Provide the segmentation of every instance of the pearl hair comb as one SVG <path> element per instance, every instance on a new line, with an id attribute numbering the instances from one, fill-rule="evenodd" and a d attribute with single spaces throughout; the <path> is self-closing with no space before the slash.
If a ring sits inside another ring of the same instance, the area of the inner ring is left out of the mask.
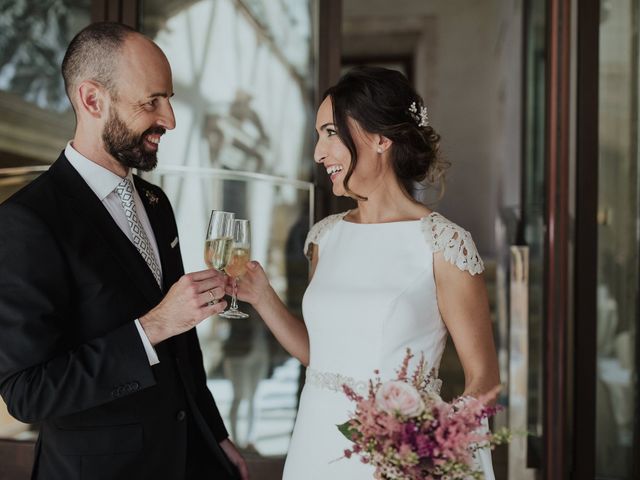
<path id="1" fill-rule="evenodd" d="M 413 101 L 408 110 L 411 115 L 417 123 L 419 127 L 425 127 L 429 125 L 427 109 L 424 105 L 420 105 L 418 111 L 418 107 L 415 101 Z"/>

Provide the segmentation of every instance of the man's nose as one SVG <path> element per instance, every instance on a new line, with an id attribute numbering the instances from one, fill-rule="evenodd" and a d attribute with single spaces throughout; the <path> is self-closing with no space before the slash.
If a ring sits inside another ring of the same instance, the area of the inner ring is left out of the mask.
<path id="1" fill-rule="evenodd" d="M 158 119 L 158 124 L 167 130 L 171 130 L 175 128 L 175 118 L 173 110 L 171 104 L 167 102 L 167 104 L 161 109 L 159 118 Z"/>

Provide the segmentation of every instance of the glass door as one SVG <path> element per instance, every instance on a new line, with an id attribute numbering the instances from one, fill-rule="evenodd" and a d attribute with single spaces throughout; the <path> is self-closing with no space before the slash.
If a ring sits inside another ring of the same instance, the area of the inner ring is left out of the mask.
<path id="1" fill-rule="evenodd" d="M 91 16 L 91 0 L 31 0 L 20 2 L 2 2 L 0 9 L 0 203 L 32 180 L 55 160 L 73 134 L 74 118 L 70 104 L 67 99 L 60 70 L 60 63 L 68 44 L 77 31 L 89 24 Z M 36 436 L 36 427 L 20 423 L 9 415 L 4 403 L 0 398 L 0 439 L 34 440 Z"/>
<path id="2" fill-rule="evenodd" d="M 539 0 L 524 1 L 523 92 L 523 132 L 521 198 L 520 208 L 510 216 L 517 219 L 515 231 L 509 240 L 511 244 L 509 255 L 509 279 L 505 284 L 509 303 L 506 333 L 508 340 L 503 347 L 508 351 L 500 353 L 508 358 L 507 376 L 503 371 L 502 377 L 508 379 L 507 405 L 508 425 L 513 431 L 528 431 L 530 435 L 515 435 L 509 447 L 508 476 L 509 480 L 533 480 L 541 467 L 543 422 L 543 378 L 544 358 L 543 333 L 545 318 L 545 292 L 546 256 L 545 247 L 546 225 L 546 184 L 547 60 L 547 2 Z"/>
<path id="3" fill-rule="evenodd" d="M 638 478 L 634 473 L 634 462 L 638 462 L 638 449 L 637 413 L 638 391 L 637 331 L 638 327 L 639 247 L 638 130 L 638 3 L 631 0 L 600 1 L 599 122 L 597 240 L 597 318 L 595 452 L 595 478 L 626 479 Z"/>
<path id="4" fill-rule="evenodd" d="M 159 166 L 149 177 L 164 188 L 176 214 L 185 269 L 192 272 L 203 268 L 202 241 L 210 209 L 235 211 L 237 217 L 252 221 L 252 258 L 262 262 L 277 292 L 292 310 L 300 314 L 302 295 L 307 282 L 307 263 L 302 247 L 313 216 L 314 188 L 310 180 L 313 167 L 313 121 L 316 59 L 314 51 L 316 1 L 312 0 L 274 2 L 266 0 L 197 0 L 186 2 L 143 0 L 140 4 L 140 29 L 160 46 L 171 63 L 175 95 L 172 102 L 178 128 L 168 134 L 159 153 Z M 302 366 L 282 349 L 258 315 L 248 304 L 240 307 L 251 316 L 247 319 L 225 319 L 215 316 L 197 327 L 204 358 L 208 382 L 235 443 L 249 455 L 283 458 L 287 451 L 297 409 Z"/>

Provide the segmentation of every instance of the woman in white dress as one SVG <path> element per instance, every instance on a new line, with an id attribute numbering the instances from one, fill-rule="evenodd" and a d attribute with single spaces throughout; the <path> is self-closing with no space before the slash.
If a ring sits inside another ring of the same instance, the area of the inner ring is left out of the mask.
<path id="1" fill-rule="evenodd" d="M 447 335 L 451 335 L 465 373 L 465 396 L 485 393 L 500 383 L 481 259 L 468 232 L 414 200 L 409 192 L 413 182 L 433 179 L 442 173 L 442 163 L 437 154 L 439 137 L 428 123 L 424 102 L 399 72 L 375 67 L 359 67 L 348 72 L 326 94 L 317 112 L 316 129 L 319 136 L 314 154 L 315 161 L 325 167 L 335 195 L 353 197 L 358 208 L 325 218 L 311 229 L 304 248 L 311 261 L 311 279 L 303 300 L 304 322 L 292 315 L 272 289 L 260 264 L 252 261 L 239 285 L 238 297 L 252 304 L 282 345 L 308 368 L 284 473 L 285 480 L 372 480 L 373 468 L 354 459 L 341 458 L 349 443 L 335 427 L 345 421 L 354 407 L 341 390 L 343 382 L 361 390 L 377 368 L 383 379 L 394 377 L 408 347 L 416 354 L 415 360 L 423 353 L 431 368 L 438 369 Z M 476 461 L 488 480 L 494 478 L 488 449 L 476 454 Z"/>

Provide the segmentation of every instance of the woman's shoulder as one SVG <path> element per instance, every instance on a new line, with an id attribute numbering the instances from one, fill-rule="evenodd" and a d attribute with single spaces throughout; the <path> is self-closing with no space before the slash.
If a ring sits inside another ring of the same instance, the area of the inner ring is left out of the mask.
<path id="1" fill-rule="evenodd" d="M 305 255 L 309 256 L 309 247 L 313 244 L 318 245 L 321 239 L 328 231 L 332 229 L 334 225 L 344 218 L 350 211 L 346 211 L 341 213 L 330 215 L 324 218 L 313 225 L 308 234 L 304 246 L 304 251 Z"/>
<path id="2" fill-rule="evenodd" d="M 470 233 L 458 225 L 437 212 L 432 212 L 421 219 L 421 227 L 426 242 L 430 246 L 434 253 L 443 252 L 444 259 L 464 271 L 468 271 L 472 275 L 478 274 L 484 271 L 484 265 Z"/>

